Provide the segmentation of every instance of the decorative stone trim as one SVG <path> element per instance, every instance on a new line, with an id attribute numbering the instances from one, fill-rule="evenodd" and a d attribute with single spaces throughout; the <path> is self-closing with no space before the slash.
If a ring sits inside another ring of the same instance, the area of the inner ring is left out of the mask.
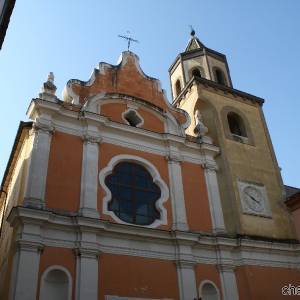
<path id="1" fill-rule="evenodd" d="M 128 121 L 126 117 L 126 115 L 127 115 L 131 112 L 135 114 L 140 120 L 141 121 L 137 123 L 134 127 L 135 127 L 139 128 L 143 126 L 144 122 L 144 120 L 140 114 L 138 112 L 136 108 L 129 107 L 127 110 L 122 113 L 122 118 L 124 122 L 128 125 L 131 125 Z"/>
<path id="2" fill-rule="evenodd" d="M 183 162 L 184 159 L 183 158 L 180 154 L 176 153 L 170 153 L 169 155 L 165 156 L 165 158 L 168 162 L 172 162 L 179 163 Z"/>
<path id="3" fill-rule="evenodd" d="M 214 172 L 218 171 L 218 167 L 216 163 L 217 162 L 210 160 L 212 161 L 205 161 L 205 162 L 201 164 L 202 168 L 209 171 L 214 171 Z"/>
<path id="4" fill-rule="evenodd" d="M 200 283 L 199 290 L 199 297 L 201 298 L 203 297 L 202 293 L 202 289 L 205 284 L 211 284 L 215 289 L 217 293 L 217 300 L 220 300 L 221 298 L 220 292 L 218 288 L 215 283 L 209 280 L 204 280 Z"/>
<path id="5" fill-rule="evenodd" d="M 40 122 L 34 122 L 32 126 L 32 130 L 30 134 L 33 134 L 40 131 L 41 132 L 51 135 L 53 134 L 55 130 L 54 126 L 46 124 L 44 124 Z"/>
<path id="6" fill-rule="evenodd" d="M 32 243 L 37 246 L 41 245 L 73 249 L 82 244 L 83 230 L 96 234 L 97 238 L 90 239 L 84 242 L 87 246 L 78 249 L 95 249 L 98 253 L 108 253 L 120 255 L 128 255 L 172 261 L 179 261 L 178 243 L 191 246 L 193 259 L 182 255 L 180 260 L 194 261 L 199 264 L 203 263 L 207 264 L 220 265 L 223 270 L 245 265 L 272 267 L 289 268 L 295 269 L 299 268 L 299 257 L 300 245 L 275 241 L 260 241 L 248 238 L 235 238 L 224 235 L 220 236 L 213 234 L 181 231 L 172 232 L 156 229 L 150 229 L 140 226 L 124 226 L 120 224 L 85 217 L 69 216 L 44 210 L 40 210 L 22 207 L 14 207 L 8 217 L 9 224 L 23 233 L 19 236 L 24 243 Z M 17 227 L 24 223 L 35 224 L 43 227 L 43 231 L 38 234 L 36 228 L 29 226 L 25 235 L 24 228 Z M 227 251 L 220 251 L 216 256 L 216 250 L 223 249 Z M 190 256 L 190 252 L 184 252 Z M 133 244 L 132 241 L 139 241 Z M 101 243 L 96 242 L 101 240 Z"/>
<path id="7" fill-rule="evenodd" d="M 73 248 L 74 255 L 77 256 L 88 258 L 93 258 L 97 259 L 99 257 L 100 253 L 101 252 L 96 249 L 91 249 L 79 248 L 75 248 L 74 250 Z"/>
<path id="8" fill-rule="evenodd" d="M 99 178 L 100 184 L 104 190 L 106 194 L 103 200 L 103 214 L 106 214 L 110 216 L 117 222 L 123 224 L 128 224 L 141 227 L 150 228 L 155 228 L 161 225 L 167 225 L 167 211 L 162 204 L 167 201 L 169 197 L 169 190 L 166 184 L 162 179 L 158 171 L 154 165 L 148 161 L 140 157 L 131 155 L 117 155 L 111 159 L 107 166 L 99 172 Z M 125 222 L 117 217 L 113 212 L 108 210 L 108 205 L 112 198 L 111 192 L 105 183 L 105 178 L 112 173 L 113 169 L 118 163 L 123 161 L 127 161 L 140 164 L 146 168 L 149 172 L 153 178 L 153 182 L 157 184 L 161 190 L 161 196 L 156 202 L 156 207 L 160 213 L 160 219 L 155 220 L 152 224 L 144 226 L 129 223 Z"/>
<path id="9" fill-rule="evenodd" d="M 102 139 L 100 136 L 95 136 L 87 134 L 83 134 L 82 137 L 82 139 L 84 143 L 95 144 L 95 143 L 97 144 L 101 143 Z"/>
<path id="10" fill-rule="evenodd" d="M 43 292 L 43 288 L 45 279 L 49 272 L 50 272 L 53 270 L 58 270 L 62 271 L 67 275 L 68 279 L 68 295 L 66 300 L 71 300 L 72 296 L 72 277 L 70 273 L 65 267 L 58 265 L 53 265 L 49 267 L 43 272 L 43 273 L 41 277 L 40 289 L 39 293 L 40 297 L 40 299 L 44 299 L 42 292 Z"/>

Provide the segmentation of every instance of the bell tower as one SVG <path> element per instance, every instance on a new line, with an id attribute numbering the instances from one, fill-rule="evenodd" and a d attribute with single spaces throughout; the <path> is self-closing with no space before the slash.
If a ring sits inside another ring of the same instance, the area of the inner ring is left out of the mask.
<path id="1" fill-rule="evenodd" d="M 175 99 L 193 77 L 200 77 L 232 88 L 232 84 L 228 66 L 226 56 L 218 52 L 208 48 L 201 42 L 195 34 L 193 29 L 188 43 L 184 52 L 179 54 L 169 69 L 169 71 L 171 82 L 173 99 Z"/>
<path id="2" fill-rule="evenodd" d="M 281 176 L 265 120 L 262 108 L 264 101 L 263 99 L 238 90 L 233 88 L 228 65 L 225 55 L 206 47 L 197 37 L 194 30 L 192 30 L 190 39 L 184 52 L 179 54 L 169 69 L 170 80 L 172 89 L 173 105 L 185 110 L 191 118 L 191 124 L 186 130 L 186 134 L 198 137 L 203 143 L 207 143 L 207 136 L 220 150 L 220 155 L 216 158 L 218 166 L 217 174 L 223 213 L 227 232 L 234 235 L 243 235 L 277 239 L 295 239 L 295 232 L 289 215 L 283 203 L 284 199 L 284 191 Z M 199 127 L 207 129 L 201 131 Z"/>

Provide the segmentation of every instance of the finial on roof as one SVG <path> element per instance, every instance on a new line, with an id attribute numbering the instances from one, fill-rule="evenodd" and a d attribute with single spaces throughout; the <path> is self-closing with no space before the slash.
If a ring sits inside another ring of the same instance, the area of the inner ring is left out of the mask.
<path id="1" fill-rule="evenodd" d="M 190 33 L 191 37 L 194 37 L 196 33 L 193 27 L 192 26 L 191 24 L 190 26 L 191 32 Z"/>
<path id="2" fill-rule="evenodd" d="M 41 92 L 39 95 L 40 98 L 45 100 L 52 101 L 57 99 L 55 95 L 57 89 L 54 83 L 54 76 L 53 72 L 49 72 L 48 76 L 47 77 L 47 81 L 43 83 L 41 90 Z"/>
<path id="3" fill-rule="evenodd" d="M 54 76 L 53 72 L 49 72 L 47 80 L 48 81 L 53 83 L 54 81 Z"/>

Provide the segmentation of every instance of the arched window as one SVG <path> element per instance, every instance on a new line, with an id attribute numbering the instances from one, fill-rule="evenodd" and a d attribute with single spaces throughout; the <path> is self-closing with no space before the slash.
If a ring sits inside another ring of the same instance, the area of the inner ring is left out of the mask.
<path id="1" fill-rule="evenodd" d="M 203 281 L 205 282 L 202 282 L 199 289 L 199 293 L 201 300 L 219 300 L 220 298 L 219 292 L 216 286 L 212 282 L 208 281 Z"/>
<path id="2" fill-rule="evenodd" d="M 238 136 L 245 137 L 247 137 L 247 135 L 244 123 L 242 119 L 238 114 L 233 112 L 229 112 L 227 116 L 228 123 L 231 134 Z"/>
<path id="3" fill-rule="evenodd" d="M 54 266 L 47 269 L 42 276 L 41 281 L 40 300 L 67 300 L 71 299 L 71 278 L 69 273 L 61 267 L 56 267 Z"/>
<path id="4" fill-rule="evenodd" d="M 225 85 L 226 83 L 225 77 L 223 71 L 218 68 L 215 68 L 214 72 L 215 74 L 215 78 L 216 82 L 220 84 Z"/>
<path id="5" fill-rule="evenodd" d="M 178 96 L 180 94 L 181 90 L 181 84 L 179 79 L 178 79 L 175 84 L 176 96 Z"/>
<path id="6" fill-rule="evenodd" d="M 121 162 L 115 166 L 112 173 L 105 178 L 105 183 L 111 192 L 112 195 L 111 200 L 108 205 L 108 210 L 113 211 L 118 218 L 125 222 L 140 225 L 147 225 L 151 224 L 160 217 L 160 214 L 156 207 L 156 202 L 161 196 L 161 191 L 158 185 L 154 183 L 151 175 L 146 168 L 138 164 L 130 162 Z"/>
<path id="7" fill-rule="evenodd" d="M 198 68 L 194 68 L 192 71 L 192 76 L 197 77 L 201 77 L 201 73 L 199 69 Z"/>

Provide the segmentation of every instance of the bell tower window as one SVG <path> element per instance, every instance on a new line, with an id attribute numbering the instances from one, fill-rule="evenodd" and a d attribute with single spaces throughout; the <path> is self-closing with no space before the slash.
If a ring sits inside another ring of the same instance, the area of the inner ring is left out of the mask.
<path id="1" fill-rule="evenodd" d="M 237 114 L 233 112 L 229 112 L 227 116 L 229 127 L 231 134 L 238 136 L 245 137 L 247 137 L 247 135 L 244 123 L 241 117 Z"/>
<path id="2" fill-rule="evenodd" d="M 180 94 L 181 90 L 181 84 L 179 79 L 178 79 L 175 84 L 176 96 L 178 96 Z"/>
<path id="3" fill-rule="evenodd" d="M 198 68 L 194 68 L 192 71 L 192 76 L 197 77 L 202 77 L 201 74 L 200 70 Z"/>
<path id="4" fill-rule="evenodd" d="M 215 79 L 217 83 L 224 85 L 226 84 L 225 76 L 223 72 L 223 71 L 218 68 L 215 68 L 214 72 L 215 76 Z"/>

